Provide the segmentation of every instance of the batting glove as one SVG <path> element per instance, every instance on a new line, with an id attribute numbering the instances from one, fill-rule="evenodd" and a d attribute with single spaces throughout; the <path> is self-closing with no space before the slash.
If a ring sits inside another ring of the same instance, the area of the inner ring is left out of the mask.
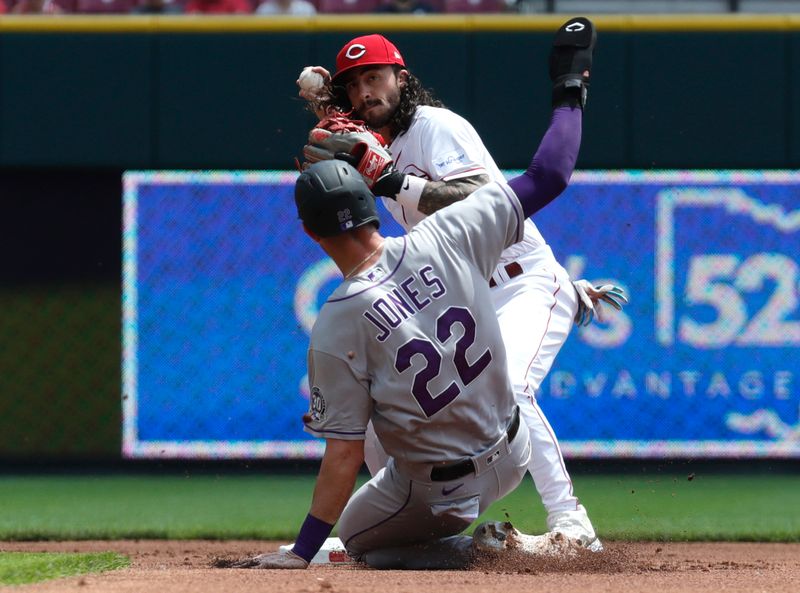
<path id="1" fill-rule="evenodd" d="M 549 60 L 549 71 L 550 77 L 553 82 L 552 101 L 553 107 L 567 106 L 583 108 L 585 106 L 592 67 L 594 49 L 597 39 L 597 33 L 593 23 L 585 17 L 578 17 L 569 20 L 558 30 L 554 39 Z"/>
<path id="2" fill-rule="evenodd" d="M 600 322 L 604 321 L 604 315 L 601 303 L 606 303 L 618 311 L 629 302 L 621 288 L 613 285 L 592 286 L 587 280 L 582 279 L 572 282 L 579 298 L 578 309 L 574 318 L 575 323 L 580 326 L 586 326 L 590 324 L 595 316 Z"/>
<path id="3" fill-rule="evenodd" d="M 237 562 L 231 565 L 234 568 L 278 569 L 305 569 L 310 565 L 307 561 L 290 550 L 285 552 L 275 552 L 262 554 L 254 557 Z"/>

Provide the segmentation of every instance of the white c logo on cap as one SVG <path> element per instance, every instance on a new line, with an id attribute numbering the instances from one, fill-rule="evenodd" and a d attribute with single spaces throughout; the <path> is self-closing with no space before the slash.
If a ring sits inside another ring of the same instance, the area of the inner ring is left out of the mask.
<path id="1" fill-rule="evenodd" d="M 577 32 L 582 31 L 585 27 L 583 23 L 579 22 L 575 22 L 564 28 L 568 32 Z"/>
<path id="2" fill-rule="evenodd" d="M 347 50 L 345 54 L 347 58 L 355 60 L 361 57 L 366 53 L 366 47 L 360 44 L 352 44 Z"/>

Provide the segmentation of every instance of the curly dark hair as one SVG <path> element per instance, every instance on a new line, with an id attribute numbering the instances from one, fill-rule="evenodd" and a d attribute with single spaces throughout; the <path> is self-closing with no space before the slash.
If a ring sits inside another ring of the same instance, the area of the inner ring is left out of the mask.
<path id="1" fill-rule="evenodd" d="M 438 107 L 445 107 L 444 103 L 437 98 L 430 89 L 425 88 L 417 77 L 409 72 L 406 85 L 401 89 L 400 102 L 390 121 L 389 125 L 394 136 L 407 131 L 411 124 L 416 108 L 420 105 Z M 313 110 L 319 107 L 326 109 L 330 107 L 334 107 L 345 112 L 352 111 L 352 106 L 347 96 L 346 88 L 342 86 L 332 86 L 332 99 L 309 107 Z M 397 65 L 392 65 L 396 77 L 403 68 Z"/>
<path id="2" fill-rule="evenodd" d="M 409 73 L 406 86 L 401 90 L 400 103 L 391 120 L 390 125 L 395 136 L 406 131 L 407 131 L 411 124 L 416 107 L 422 105 L 436 107 L 445 107 L 444 103 L 434 96 L 432 91 L 424 87 L 419 79 L 410 73 Z M 396 74 L 399 68 L 395 66 Z"/>

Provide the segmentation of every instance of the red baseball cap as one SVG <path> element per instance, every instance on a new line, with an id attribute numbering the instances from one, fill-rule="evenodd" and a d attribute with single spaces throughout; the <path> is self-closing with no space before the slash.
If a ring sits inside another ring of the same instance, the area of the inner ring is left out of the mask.
<path id="1" fill-rule="evenodd" d="M 378 34 L 356 37 L 344 45 L 337 55 L 336 62 L 336 73 L 331 77 L 334 81 L 344 73 L 356 67 L 368 65 L 392 65 L 396 64 L 405 67 L 403 58 L 396 46 L 383 36 Z"/>

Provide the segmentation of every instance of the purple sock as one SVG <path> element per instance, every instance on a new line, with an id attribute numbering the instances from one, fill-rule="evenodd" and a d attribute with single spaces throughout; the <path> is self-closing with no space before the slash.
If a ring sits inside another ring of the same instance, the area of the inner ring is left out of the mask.
<path id="1" fill-rule="evenodd" d="M 572 174 L 580 147 L 582 128 L 582 110 L 578 108 L 560 107 L 553 111 L 550 124 L 528 168 L 523 175 L 511 179 L 509 183 L 521 202 L 527 218 L 545 206 L 559 195 L 566 187 Z"/>

